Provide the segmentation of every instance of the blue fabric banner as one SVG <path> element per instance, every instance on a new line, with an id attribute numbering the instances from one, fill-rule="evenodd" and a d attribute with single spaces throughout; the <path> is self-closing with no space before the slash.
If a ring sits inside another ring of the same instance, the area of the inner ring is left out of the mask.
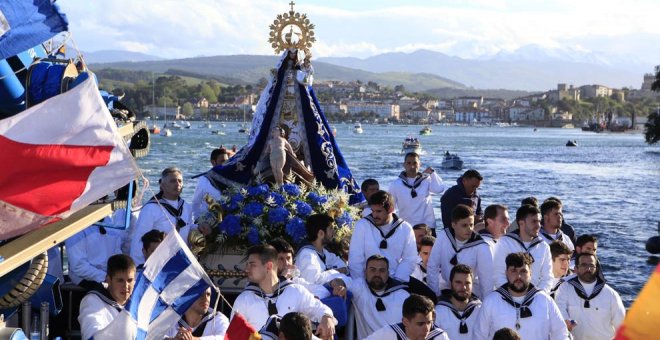
<path id="1" fill-rule="evenodd" d="M 307 161 L 316 180 L 328 189 L 339 189 L 350 194 L 350 205 L 364 201 L 364 197 L 347 164 L 332 134 L 331 129 L 322 111 L 311 86 L 298 83 L 297 88 L 298 98 L 295 106 L 299 124 L 304 128 L 305 134 L 303 144 L 308 150 L 309 157 Z M 255 178 L 253 171 L 262 156 L 266 147 L 272 128 L 278 124 L 275 120 L 279 119 L 283 102 L 284 91 L 287 91 L 287 72 L 292 72 L 288 54 L 284 52 L 277 71 L 273 75 L 269 85 L 262 94 L 266 104 L 255 112 L 250 140 L 238 153 L 222 165 L 215 167 L 207 173 L 207 177 L 219 190 L 231 185 L 237 185 L 244 186 L 254 182 Z M 300 69 L 293 65 L 295 71 Z"/>
<path id="2" fill-rule="evenodd" d="M 50 2 L 51 0 L 14 0 L 10 1 L 0 1 L 0 60 L 5 59 L 40 44 L 56 35 L 57 33 L 68 30 L 68 22 L 65 15 L 59 11 L 58 6 Z"/>

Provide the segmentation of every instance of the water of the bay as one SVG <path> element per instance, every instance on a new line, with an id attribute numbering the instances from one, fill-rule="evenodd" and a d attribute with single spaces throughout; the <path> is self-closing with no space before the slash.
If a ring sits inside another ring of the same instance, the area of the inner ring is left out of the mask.
<path id="1" fill-rule="evenodd" d="M 418 136 L 421 126 L 364 125 L 364 134 L 354 134 L 350 124 L 336 124 L 338 144 L 358 183 L 368 178 L 376 178 L 385 190 L 402 169 L 401 143 L 408 136 L 418 137 L 422 144 L 422 166 L 433 166 L 448 186 L 455 184 L 462 171 L 440 169 L 443 153 L 447 150 L 460 156 L 465 162 L 464 169 L 474 168 L 485 177 L 480 190 L 484 207 L 495 202 L 508 205 L 512 220 L 521 199 L 528 196 L 534 196 L 542 200 L 550 196 L 559 196 L 563 202 L 565 219 L 576 228 L 577 234 L 592 233 L 599 237 L 598 253 L 608 281 L 620 294 L 628 307 L 646 281 L 653 268 L 647 261 L 649 254 L 643 249 L 647 238 L 658 234 L 660 219 L 660 206 L 658 199 L 660 184 L 660 147 L 646 145 L 641 134 L 598 134 L 572 129 L 539 129 L 535 132 L 530 128 L 489 128 L 433 126 L 433 134 L 426 136 Z M 225 128 L 215 121 L 213 129 L 201 128 L 202 123 L 194 123 L 191 129 L 175 130 L 172 137 L 152 136 L 151 153 L 138 161 L 153 190 L 157 191 L 157 180 L 161 170 L 169 166 L 177 166 L 183 170 L 185 177 L 183 198 L 190 201 L 197 181 L 188 177 L 210 169 L 209 156 L 212 149 L 221 145 L 240 147 L 246 143 L 247 135 L 238 133 L 238 123 L 227 123 Z M 436 218 L 440 218 L 439 197 L 435 196 Z M 577 140 L 579 147 L 565 147 L 567 140 Z M 224 130 L 227 135 L 222 136 L 210 133 L 214 129 Z"/>

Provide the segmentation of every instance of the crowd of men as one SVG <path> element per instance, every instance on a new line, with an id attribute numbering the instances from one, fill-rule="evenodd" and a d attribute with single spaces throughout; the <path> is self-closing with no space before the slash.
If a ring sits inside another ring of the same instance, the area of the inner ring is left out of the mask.
<path id="1" fill-rule="evenodd" d="M 509 208 L 501 204 L 491 204 L 482 210 L 478 189 L 484 178 L 475 170 L 468 170 L 449 189 L 431 167 L 421 171 L 420 155 L 410 153 L 404 156 L 403 170 L 387 191 L 380 190 L 379 183 L 372 179 L 364 181 L 361 188 L 367 199 L 361 219 L 354 224 L 347 255 L 333 253 L 326 248 L 334 239 L 335 221 L 327 215 L 311 215 L 306 222 L 306 241 L 296 249 L 282 239 L 251 247 L 246 254 L 247 285 L 236 299 L 230 318 L 210 308 L 210 290 L 200 297 L 168 334 L 171 339 L 223 338 L 231 318 L 240 313 L 266 339 L 332 339 L 341 325 L 337 308 L 353 308 L 357 339 L 611 339 L 624 318 L 625 310 L 620 297 L 607 283 L 597 256 L 598 238 L 588 234 L 576 236 L 575 229 L 563 219 L 561 200 L 553 196 L 540 203 L 533 197 L 525 198 L 515 212 L 515 221 L 510 221 Z M 159 193 L 140 208 L 129 236 L 102 226 L 92 226 L 67 242 L 70 276 L 73 282 L 89 290 L 79 308 L 83 339 L 88 339 L 102 331 L 122 309 L 131 293 L 135 275 L 168 232 L 179 232 L 185 241 L 192 227 L 205 234 L 211 231 L 205 226 L 197 226 L 193 221 L 207 207 L 201 198 L 207 193 L 217 199 L 221 194 L 206 177 L 200 177 L 192 206 L 182 199 L 183 175 L 177 168 L 167 168 L 162 173 Z M 436 228 L 432 194 L 440 195 L 443 228 Z M 216 165 L 227 159 L 226 152 L 214 151 L 210 163 Z M 331 299 L 344 301 L 338 305 L 329 303 Z"/>

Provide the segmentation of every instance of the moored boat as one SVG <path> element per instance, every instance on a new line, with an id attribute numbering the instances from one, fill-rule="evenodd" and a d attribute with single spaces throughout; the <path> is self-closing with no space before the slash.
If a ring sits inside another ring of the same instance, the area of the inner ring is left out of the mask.
<path id="1" fill-rule="evenodd" d="M 353 130 L 354 133 L 361 134 L 363 133 L 363 129 L 360 123 L 358 122 L 357 122 L 354 127 Z"/>
<path id="2" fill-rule="evenodd" d="M 419 134 L 422 135 L 430 135 L 432 133 L 432 129 L 428 126 L 425 127 L 421 130 L 420 130 Z"/>

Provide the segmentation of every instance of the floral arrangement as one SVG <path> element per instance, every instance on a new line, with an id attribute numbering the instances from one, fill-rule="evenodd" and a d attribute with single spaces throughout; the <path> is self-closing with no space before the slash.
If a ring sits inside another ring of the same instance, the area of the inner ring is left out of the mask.
<path id="1" fill-rule="evenodd" d="M 296 247 L 305 242 L 306 235 L 305 222 L 308 216 L 319 213 L 327 214 L 335 219 L 335 239 L 340 240 L 350 236 L 353 225 L 359 218 L 359 209 L 348 205 L 349 195 L 341 190 L 327 189 L 314 181 L 310 186 L 286 183 L 277 188 L 272 188 L 267 184 L 259 184 L 251 187 L 235 188 L 230 188 L 224 191 L 222 197 L 218 202 L 222 211 L 222 221 L 217 224 L 217 232 L 216 242 L 222 249 L 231 248 L 246 248 L 252 245 L 263 243 L 278 237 L 283 238 Z"/>

